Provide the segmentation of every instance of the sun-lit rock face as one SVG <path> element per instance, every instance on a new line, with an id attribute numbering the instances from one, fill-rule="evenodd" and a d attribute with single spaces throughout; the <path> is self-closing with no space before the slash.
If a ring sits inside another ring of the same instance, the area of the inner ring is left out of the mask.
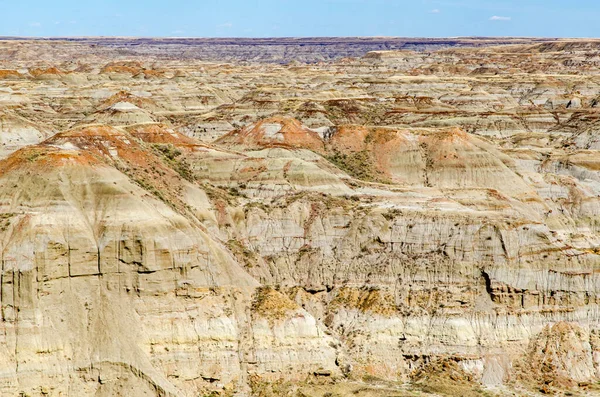
<path id="1" fill-rule="evenodd" d="M 9 111 L 7 112 L 0 112 L 0 158 L 4 158 L 21 147 L 38 143 L 47 137 L 52 135 L 52 131 L 40 126 L 38 126 L 34 123 Z"/>
<path id="2" fill-rule="evenodd" d="M 268 118 L 238 131 L 233 131 L 219 139 L 216 143 L 237 147 L 238 146 L 246 149 L 253 148 L 282 147 L 308 149 L 317 152 L 322 152 L 324 149 L 324 142 L 317 132 L 301 124 L 298 120 L 279 117 Z"/>
<path id="3" fill-rule="evenodd" d="M 509 39 L 458 39 L 450 44 L 435 40 L 398 45 L 399 51 L 384 51 L 370 40 L 349 49 L 350 39 L 322 39 L 321 48 L 313 41 L 233 45 L 202 42 L 165 43 L 156 38 L 124 49 L 122 39 L 90 39 L 69 43 L 45 41 L 0 42 L 0 104 L 0 384 L 0 395 L 146 396 L 413 395 L 597 395 L 600 369 L 600 174 L 598 41 L 547 41 Z M 362 49 L 360 57 L 336 59 Z M 309 58 L 335 61 L 305 64 Z M 294 55 L 299 62 L 281 63 Z"/>
<path id="4" fill-rule="evenodd" d="M 46 384 L 57 392 L 68 393 L 73 375 L 81 393 L 104 392 L 104 383 L 112 384 L 110 388 L 144 388 L 172 396 L 209 386 L 216 380 L 242 390 L 247 387 L 248 372 L 276 378 L 281 371 L 296 370 L 298 375 L 326 367 L 335 373 L 336 351 L 313 317 L 279 292 L 263 297 L 257 281 L 245 271 L 216 233 L 210 233 L 202 224 L 202 215 L 213 217 L 211 204 L 203 190 L 184 180 L 177 183 L 171 179 L 178 174 L 166 165 L 157 154 L 123 130 L 101 125 L 59 133 L 41 145 L 21 149 L 0 163 L 0 206 L 2 213 L 3 293 L 2 310 L 6 333 L 2 371 L 8 375 L 1 389 L 8 394 Z M 172 193 L 192 196 L 186 211 L 181 209 Z M 270 321 L 269 304 L 283 306 Z M 106 382 L 89 382 L 89 378 L 106 377 Z M 45 377 L 57 371 L 50 383 Z M 145 174 L 146 169 L 153 169 L 154 175 Z M 255 301 L 260 301 L 267 309 L 258 307 Z M 177 327 L 177 336 L 170 332 Z"/>

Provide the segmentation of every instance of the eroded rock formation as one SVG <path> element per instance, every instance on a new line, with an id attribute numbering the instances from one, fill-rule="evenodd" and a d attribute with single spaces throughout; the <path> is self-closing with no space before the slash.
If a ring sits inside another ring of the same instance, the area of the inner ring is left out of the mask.
<path id="1" fill-rule="evenodd" d="M 201 395 L 416 395 L 512 395 L 565 392 L 594 395 L 600 376 L 600 272 L 600 164 L 598 132 L 598 43 L 594 41 L 518 42 L 509 46 L 371 52 L 365 56 L 317 64 L 212 63 L 191 57 L 161 58 L 161 44 L 146 43 L 143 51 L 126 55 L 84 41 L 73 43 L 4 41 L 0 65 L 0 233 L 1 271 L 0 395 L 196 396 Z M 76 50 L 83 54 L 75 63 L 67 57 Z"/>

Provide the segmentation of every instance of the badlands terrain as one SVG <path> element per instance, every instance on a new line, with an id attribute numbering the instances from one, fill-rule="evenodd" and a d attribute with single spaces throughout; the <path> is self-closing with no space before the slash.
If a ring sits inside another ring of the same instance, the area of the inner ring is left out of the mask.
<path id="1" fill-rule="evenodd" d="M 600 395 L 600 41 L 533 39 L 306 39 L 222 40 L 112 39 L 0 40 L 0 396 L 388 396 L 475 396 Z"/>

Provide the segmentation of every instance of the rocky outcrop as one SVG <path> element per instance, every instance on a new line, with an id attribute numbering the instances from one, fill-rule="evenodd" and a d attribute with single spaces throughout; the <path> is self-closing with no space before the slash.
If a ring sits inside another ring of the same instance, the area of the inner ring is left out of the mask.
<path id="1" fill-rule="evenodd" d="M 269 312 L 252 303 L 260 297 L 259 284 L 240 266 L 222 243 L 210 235 L 196 216 L 181 212 L 166 193 L 161 194 L 135 172 L 141 161 L 150 161 L 153 155 L 146 147 L 133 144 L 135 138 L 124 131 L 100 126 L 60 134 L 41 145 L 20 150 L 1 163 L 2 253 L 2 316 L 4 327 L 2 371 L 5 375 L 0 385 L 4 394 L 33 393 L 68 393 L 75 386 L 81 395 L 95 393 L 106 395 L 140 389 L 155 395 L 180 395 L 223 387 L 242 391 L 248 389 L 248 375 L 255 374 L 276 378 L 287 371 L 297 373 L 298 379 L 322 368 L 336 372 L 336 349 L 312 316 L 278 293 L 266 296 L 265 301 L 280 300 L 288 304 L 274 321 L 269 321 Z M 154 164 L 160 174 L 161 159 L 156 158 Z M 121 158 L 123 148 L 131 157 Z M 162 173 L 174 172 L 163 165 Z"/>
<path id="2" fill-rule="evenodd" d="M 599 376 L 600 169 L 597 138 L 599 85 L 596 79 L 596 41 L 546 42 L 523 39 L 502 39 L 513 46 L 489 47 L 497 41 L 468 39 L 403 42 L 401 52 L 385 52 L 377 38 L 348 50 L 354 39 L 287 42 L 284 56 L 275 41 L 264 41 L 247 48 L 232 41 L 166 43 L 140 39 L 124 54 L 121 40 L 89 39 L 63 43 L 51 41 L 0 42 L 0 254 L 0 395 L 268 396 L 285 395 L 536 395 L 542 393 L 596 395 Z M 319 63 L 263 64 L 259 60 L 309 59 L 307 54 L 320 44 L 323 50 L 310 58 L 329 59 L 375 47 L 366 57 Z M 247 64 L 198 62 L 199 54 L 217 55 L 236 46 L 227 59 L 248 58 Z M 469 43 L 480 47 L 433 50 L 431 46 L 462 46 Z"/>
<path id="3" fill-rule="evenodd" d="M 52 134 L 52 131 L 36 126 L 36 124 L 11 112 L 0 113 L 0 158 L 5 158 L 11 153 L 25 146 L 38 143 Z"/>

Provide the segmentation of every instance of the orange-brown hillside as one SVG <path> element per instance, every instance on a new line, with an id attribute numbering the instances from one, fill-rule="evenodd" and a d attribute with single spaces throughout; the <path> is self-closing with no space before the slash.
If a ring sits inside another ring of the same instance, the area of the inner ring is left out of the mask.
<path id="1" fill-rule="evenodd" d="M 318 133 L 306 127 L 299 121 L 295 119 L 276 116 L 262 120 L 249 126 L 230 132 L 215 142 L 220 144 L 260 148 L 273 147 L 302 148 L 322 152 L 324 149 L 324 143 Z"/>

